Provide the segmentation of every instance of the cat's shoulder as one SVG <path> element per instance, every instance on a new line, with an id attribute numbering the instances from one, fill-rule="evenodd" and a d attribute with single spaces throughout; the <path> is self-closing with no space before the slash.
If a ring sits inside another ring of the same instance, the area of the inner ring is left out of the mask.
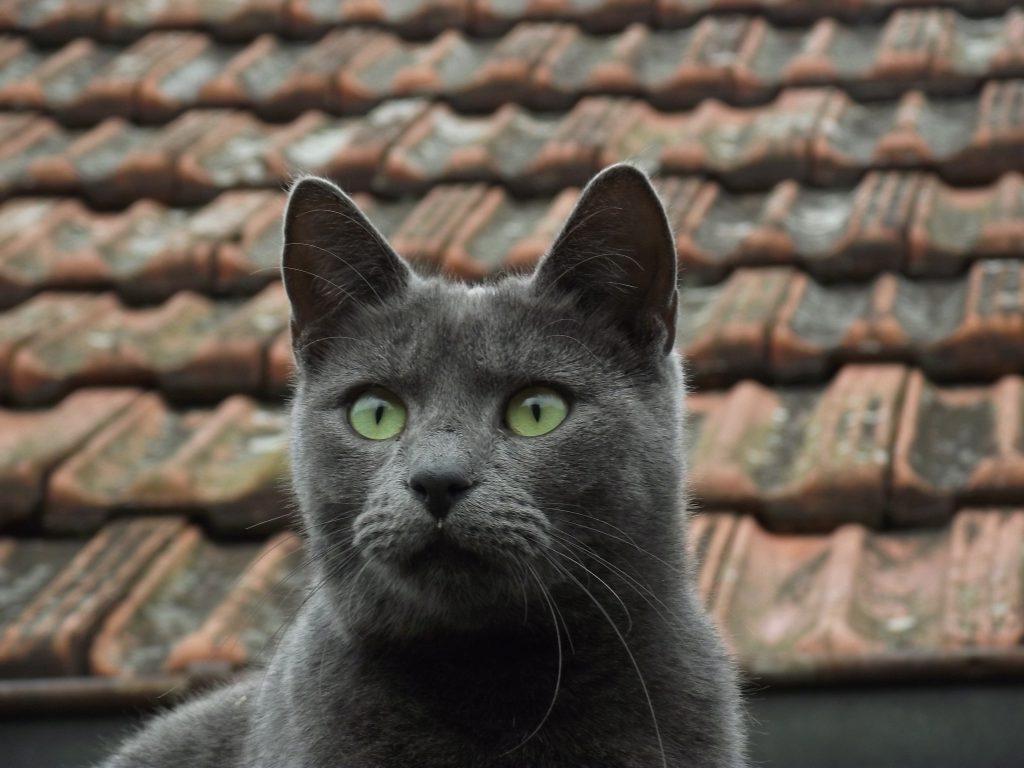
<path id="1" fill-rule="evenodd" d="M 101 768 L 233 768 L 241 765 L 240 760 L 256 686 L 251 678 L 203 695 L 151 720 L 111 758 Z"/>

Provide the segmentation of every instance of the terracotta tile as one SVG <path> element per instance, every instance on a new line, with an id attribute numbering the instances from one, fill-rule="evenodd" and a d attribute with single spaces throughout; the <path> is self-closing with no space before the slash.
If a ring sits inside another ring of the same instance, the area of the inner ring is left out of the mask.
<path id="1" fill-rule="evenodd" d="M 675 241 L 679 262 L 680 278 L 691 284 L 721 281 L 726 273 L 726 267 L 715 254 L 704 250 L 694 239 L 694 232 L 700 227 L 714 202 L 722 192 L 717 184 L 697 178 L 662 177 L 654 179 L 653 183 L 665 207 L 671 229 L 675 235 Z"/>
<path id="2" fill-rule="evenodd" d="M 223 127 L 235 124 L 235 113 L 219 110 L 188 111 L 167 125 L 158 129 L 136 129 L 146 138 L 140 144 L 129 149 L 102 188 L 112 198 L 130 202 L 140 198 L 151 198 L 164 201 L 175 201 L 180 195 L 180 179 L 177 168 L 181 156 Z"/>
<path id="3" fill-rule="evenodd" d="M 217 198 L 211 206 L 229 195 L 246 194 L 244 219 L 238 232 L 218 243 L 214 258 L 214 285 L 218 291 L 231 292 L 245 292 L 279 278 L 283 241 L 282 230 L 285 201 L 284 195 L 272 192 L 229 192 Z"/>
<path id="4" fill-rule="evenodd" d="M 39 67 L 43 65 L 46 59 L 45 54 L 31 45 L 26 38 L 3 34 L 0 37 L 0 87 L 5 93 L 11 86 L 17 91 L 21 82 L 31 79 Z M 0 7 L 0 15 L 4 12 Z"/>
<path id="5" fill-rule="evenodd" d="M 480 34 L 492 34 L 505 29 L 520 21 L 571 21 L 590 31 L 601 33 L 620 30 L 631 23 L 648 21 L 651 14 L 651 0 L 558 0 L 530 0 L 511 4 L 496 0 L 473 0 L 473 30 Z"/>
<path id="6" fill-rule="evenodd" d="M 50 112 L 59 116 L 61 120 L 77 123 L 85 121 L 88 115 L 82 112 L 83 96 L 88 85 L 97 74 L 104 69 L 114 55 L 112 50 L 87 39 L 79 39 L 68 44 L 58 51 L 43 58 L 30 74 L 8 80 L 0 75 L 0 105 L 7 109 L 27 109 Z M 0 50 L 0 60 L 4 56 Z"/>
<path id="7" fill-rule="evenodd" d="M 770 351 L 771 369 L 781 380 L 818 380 L 841 363 L 860 359 L 883 360 L 904 360 L 919 355 L 922 345 L 942 334 L 942 326 L 948 332 L 952 326 L 946 314 L 955 307 L 957 294 L 962 305 L 963 293 L 961 284 L 929 286 L 909 284 L 888 273 L 871 283 L 830 286 L 820 284 L 805 275 L 794 276 L 771 333 Z M 907 318 L 918 322 L 904 325 Z"/>
<path id="8" fill-rule="evenodd" d="M 515 201 L 502 190 L 492 188 L 470 211 L 443 250 L 441 260 L 442 268 L 446 273 L 470 280 L 493 275 L 511 266 L 510 253 L 526 239 L 534 235 L 542 219 L 551 209 L 551 200 Z"/>
<path id="9" fill-rule="evenodd" d="M 12 328 L 25 327 L 29 316 L 38 324 L 31 336 L 27 327 L 16 349 L 12 347 L 5 366 L 7 396 L 19 403 L 35 404 L 53 401 L 67 391 L 84 386 L 128 384 L 158 387 L 176 399 L 207 400 L 238 392 L 254 393 L 263 389 L 265 352 L 275 336 L 287 325 L 287 303 L 280 283 L 274 283 L 246 302 L 228 301 L 215 302 L 188 292 L 180 292 L 158 308 L 126 309 L 107 296 L 93 301 L 79 313 L 73 313 L 60 325 L 43 325 L 53 313 L 14 312 L 9 324 Z M 0 329 L 5 319 L 0 314 Z"/>
<path id="10" fill-rule="evenodd" d="M 107 269 L 96 246 L 107 234 L 116 229 L 118 222 L 116 215 L 97 215 L 89 213 L 75 201 L 67 201 L 53 208 L 49 218 L 0 247 L 0 303 L 14 303 L 25 298 L 41 287 L 97 287 L 106 284 Z"/>
<path id="11" fill-rule="evenodd" d="M 805 683 L 827 679 L 863 680 L 868 677 L 891 681 L 895 675 L 928 679 L 997 671 L 1019 663 L 1022 600 L 1019 563 L 1024 542 L 1024 511 L 981 509 L 963 511 L 946 528 L 874 533 L 859 526 L 845 526 L 827 536 L 790 536 L 767 533 L 751 519 L 719 514 L 695 526 L 703 541 L 724 541 L 709 562 L 721 566 L 701 569 L 701 590 L 744 668 L 758 678 Z"/>
<path id="12" fill-rule="evenodd" d="M 808 90 L 804 91 L 785 91 L 770 105 L 755 109 L 735 109 L 714 101 L 704 101 L 681 126 L 673 141 L 662 152 L 662 166 L 668 173 L 709 173 L 723 178 L 732 186 L 747 189 L 766 185 L 787 177 L 804 177 L 808 174 L 812 133 L 831 97 L 829 91 Z"/>
<path id="13" fill-rule="evenodd" d="M 131 590 L 99 627 L 89 652 L 89 666 L 92 673 L 106 676 L 141 677 L 158 675 L 165 670 L 168 654 L 181 638 L 195 631 L 209 614 L 224 598 L 260 547 L 255 544 L 216 545 L 204 539 L 199 529 L 190 526 L 181 531 L 138 579 Z"/>
<path id="14" fill-rule="evenodd" d="M 729 194 L 714 182 L 693 187 L 699 182 L 693 182 L 685 197 L 693 196 L 689 206 L 684 201 L 669 204 L 683 212 L 683 218 L 677 231 L 677 248 L 679 252 L 680 266 L 698 278 L 714 278 L 735 265 L 757 263 L 791 263 L 795 261 L 793 249 L 778 232 L 779 226 L 798 189 L 794 182 L 784 182 L 768 194 Z"/>
<path id="15" fill-rule="evenodd" d="M 608 37 L 599 37 L 588 35 L 574 27 L 563 27 L 559 37 L 545 46 L 542 57 L 532 74 L 530 89 L 531 104 L 541 109 L 567 109 L 583 94 L 639 95 L 643 89 L 641 66 L 645 61 L 645 54 L 658 42 L 647 27 L 635 24 L 621 34 Z"/>
<path id="16" fill-rule="evenodd" d="M 910 378 L 894 455 L 892 521 L 900 525 L 920 525 L 948 519 L 956 506 L 970 503 L 1019 502 L 1024 496 L 1024 380 L 1014 376 L 1004 378 L 994 385 L 979 387 L 939 387 L 930 383 L 918 372 Z"/>
<path id="17" fill-rule="evenodd" d="M 486 117 L 467 117 L 455 114 L 448 106 L 436 105 L 426 115 L 413 125 L 387 153 L 374 186 L 384 191 L 399 193 L 421 191 L 434 184 L 457 181 L 520 182 L 532 175 L 530 171 L 541 162 L 542 150 L 556 129 L 556 122 L 548 118 L 536 118 L 513 105 L 509 105 Z"/>
<path id="18" fill-rule="evenodd" d="M 0 395 L 6 398 L 11 363 L 18 348 L 40 335 L 57 328 L 70 328 L 115 306 L 113 298 L 107 295 L 52 293 L 42 293 L 0 315 Z"/>
<path id="19" fill-rule="evenodd" d="M 928 80 L 935 60 L 951 48 L 955 13 L 934 8 L 923 9 L 899 10 L 890 17 L 876 39 L 875 49 L 867 67 L 857 72 L 850 78 L 856 85 L 851 91 L 859 96 L 892 96 L 911 85 Z M 856 27 L 846 29 L 846 35 L 857 35 Z M 840 46 L 836 52 L 841 57 L 844 52 Z M 855 42 L 847 49 L 857 49 Z"/>
<path id="20" fill-rule="evenodd" d="M 436 92 L 443 93 L 459 109 L 472 110 L 495 109 L 508 102 L 529 103 L 536 106 L 543 103 L 537 89 L 538 69 L 548 51 L 564 46 L 573 34 L 573 30 L 563 25 L 547 24 L 520 24 L 493 44 L 467 43 L 463 40 L 453 41 L 446 56 L 439 58 L 434 67 L 443 86 Z"/>
<path id="21" fill-rule="evenodd" d="M 889 152 L 899 167 L 929 165 L 931 149 L 917 133 L 917 127 L 922 124 L 920 107 L 925 103 L 921 92 L 910 92 L 898 103 L 889 101 L 860 103 L 853 100 L 844 93 L 833 90 L 822 112 L 822 118 L 809 136 L 812 176 L 815 183 L 828 186 L 853 184 L 867 169 L 888 163 L 882 147 L 893 144 L 894 139 L 913 136 L 913 141 L 900 152 Z"/>
<path id="22" fill-rule="evenodd" d="M 467 41 L 458 31 L 448 30 L 429 43 L 405 40 L 389 34 L 379 34 L 361 46 L 359 51 L 336 72 L 332 82 L 342 109 L 348 112 L 361 111 L 386 99 L 447 94 L 450 87 L 475 73 L 483 58 L 482 51 L 489 44 Z"/>
<path id="23" fill-rule="evenodd" d="M 292 71 L 296 61 L 305 49 L 303 44 L 286 40 L 270 34 L 263 34 L 240 50 L 203 84 L 199 91 L 198 100 L 202 106 L 224 108 L 257 109 L 280 88 Z"/>
<path id="24" fill-rule="evenodd" d="M 780 304 L 794 275 L 789 269 L 741 269 L 734 272 L 723 285 L 710 288 L 683 288 L 678 316 L 677 345 L 686 358 L 688 375 L 699 385 L 712 385 L 730 382 L 742 377 L 764 377 L 768 369 L 767 351 L 770 331 Z"/>
<path id="25" fill-rule="evenodd" d="M 264 660 L 274 651 L 282 627 L 286 625 L 300 605 L 306 569 L 301 540 L 293 533 L 283 533 L 272 539 L 255 555 L 230 589 L 206 615 L 201 625 L 174 645 L 163 664 L 166 670 L 200 674 L 230 670 Z"/>
<path id="26" fill-rule="evenodd" d="M 887 172 L 871 172 L 859 182 L 852 196 L 847 192 L 819 191 L 809 187 L 801 188 L 781 226 L 792 245 L 799 262 L 809 271 L 823 279 L 838 280 L 862 279 L 882 271 L 902 268 L 906 253 L 906 235 L 924 179 L 918 174 Z"/>
<path id="27" fill-rule="evenodd" d="M 196 106 L 202 89 L 228 62 L 232 53 L 231 49 L 217 44 L 207 36 L 195 33 L 162 33 L 172 44 L 168 53 L 138 80 L 133 99 L 136 119 L 149 123 L 163 122 L 191 107 Z"/>
<path id="28" fill-rule="evenodd" d="M 965 511 L 957 514 L 949 532 L 949 564 L 945 583 L 943 613 L 943 648 L 959 655 L 967 652 L 992 657 L 994 651 L 1016 651 L 1024 638 L 1024 597 L 1018 571 L 1024 537 L 1024 512 L 983 509 Z"/>
<path id="29" fill-rule="evenodd" d="M 155 359 L 164 360 L 170 351 L 182 354 L 182 346 L 191 350 L 205 332 L 215 326 L 215 309 L 209 301 L 193 294 L 181 293 L 162 306 L 152 309 L 127 310 L 116 304 L 107 304 L 102 310 L 70 325 L 46 329 L 18 349 L 12 357 L 9 372 L 9 396 L 18 403 L 29 404 L 52 402 L 70 390 L 84 386 L 109 385 L 145 385 L 153 383 Z"/>
<path id="30" fill-rule="evenodd" d="M 287 0 L 287 16 L 290 27 L 301 34 L 307 35 L 333 27 L 360 24 L 377 25 L 392 28 L 407 36 L 421 38 L 432 36 L 448 28 L 465 27 L 469 17 L 469 3 L 465 0 L 411 0 L 411 2 L 391 3 L 374 0 L 367 2 L 358 0 Z"/>
<path id="31" fill-rule="evenodd" d="M 907 373 L 901 366 L 846 366 L 824 390 L 798 388 L 773 391 L 748 381 L 734 386 L 725 401 L 702 421 L 691 450 L 691 476 L 696 499 L 710 509 L 751 509 L 759 512 L 771 527 L 792 530 L 826 529 L 845 522 L 881 523 L 888 499 L 887 481 L 899 404 Z"/>
<path id="32" fill-rule="evenodd" d="M 639 72 L 645 91 L 657 105 L 672 108 L 691 106 L 705 98 L 715 97 L 733 100 L 741 94 L 746 99 L 756 96 L 766 97 L 778 83 L 777 78 L 769 84 L 760 82 L 761 77 L 772 81 L 771 67 L 775 57 L 766 48 L 761 63 L 764 67 L 755 79 L 751 70 L 752 58 L 764 36 L 766 24 L 762 21 L 738 16 L 717 17 L 708 15 L 691 27 L 683 30 L 653 33 L 650 42 L 643 51 Z"/>
<path id="33" fill-rule="evenodd" d="M 57 0 L 40 5 L 32 0 L 11 0 L 2 12 L 5 28 L 30 31 L 33 38 L 45 43 L 62 42 L 74 37 L 95 37 L 100 31 L 102 11 L 105 4 L 102 0 Z"/>
<path id="34" fill-rule="evenodd" d="M 924 367 L 929 374 L 940 378 L 992 378 L 1018 369 L 1021 355 L 1017 352 L 1018 336 L 1024 317 L 1021 307 L 1019 265 L 1001 262 L 978 262 L 967 279 L 915 281 L 885 274 L 869 285 L 823 286 L 803 277 L 795 279 L 771 338 L 774 372 L 784 378 L 818 377 L 838 360 L 877 359 L 908 359 Z"/>
<path id="35" fill-rule="evenodd" d="M 736 515 L 727 513 L 702 513 L 691 517 L 688 534 L 688 542 L 697 578 L 696 586 L 700 597 L 706 608 L 710 608 L 714 604 L 725 558 L 730 550 L 733 538 L 742 519 Z"/>
<path id="36" fill-rule="evenodd" d="M 1016 258 L 1024 247 L 1024 179 L 1018 174 L 1006 174 L 994 184 L 981 188 L 952 188 L 931 177 L 923 186 L 909 226 L 906 270 L 913 275 L 946 275 L 959 273 L 975 258 L 998 257 Z"/>
<path id="37" fill-rule="evenodd" d="M 213 528 L 239 532 L 252 524 L 278 517 L 287 502 L 283 482 L 287 472 L 286 419 L 282 411 L 260 407 L 241 395 L 228 399 L 215 409 L 172 412 L 156 395 L 143 395 L 122 417 L 98 434 L 72 458 L 52 475 L 43 523 L 52 531 L 92 530 L 109 515 L 118 511 L 149 512 L 179 510 L 202 516 Z"/>
<path id="38" fill-rule="evenodd" d="M 257 34 L 281 28 L 285 21 L 285 0 L 220 0 L 216 3 L 210 3 L 205 0 L 178 0 L 172 3 L 145 1 L 141 2 L 103 3 L 103 32 L 109 38 L 122 40 L 134 38 L 153 29 L 211 29 L 222 39 L 247 39 Z"/>
<path id="39" fill-rule="evenodd" d="M 84 194 L 102 205 L 122 202 L 128 198 L 118 190 L 108 190 L 106 184 L 117 172 L 131 153 L 142 150 L 155 137 L 152 130 L 140 129 L 119 118 L 110 118 L 92 129 L 82 133 L 61 151 L 39 157 L 30 164 L 29 171 L 38 190 L 53 194 Z"/>
<path id="40" fill-rule="evenodd" d="M 933 328 L 929 344 L 921 350 L 921 363 L 930 376 L 946 379 L 991 378 L 1024 370 L 1024 346 L 1020 343 L 1024 334 L 1024 264 L 1016 260 L 1000 261 L 987 260 L 974 263 L 966 279 L 954 282 L 964 294 L 953 306 L 947 298 L 941 310 L 931 310 L 922 319 L 921 329 Z M 920 301 L 918 311 L 937 306 Z"/>
<path id="41" fill-rule="evenodd" d="M 266 363 L 267 369 L 267 387 L 270 394 L 278 396 L 283 396 L 290 393 L 295 371 L 295 365 L 290 331 L 287 330 L 278 335 L 268 350 Z"/>
<path id="42" fill-rule="evenodd" d="M 575 205 L 579 195 L 579 189 L 570 187 L 559 193 L 529 230 L 522 233 L 522 237 L 509 247 L 505 257 L 505 268 L 510 271 L 517 272 L 529 271 L 533 269 L 541 257 L 554 241 Z"/>
<path id="43" fill-rule="evenodd" d="M 45 479 L 55 467 L 81 447 L 90 437 L 102 429 L 134 401 L 138 393 L 132 390 L 112 389 L 96 389 L 71 395 L 55 407 L 40 411 L 6 410 L 0 411 L 0 515 L 0 525 L 27 518 L 33 514 L 43 499 Z"/>
<path id="44" fill-rule="evenodd" d="M 1001 17 L 991 18 L 971 18 L 953 14 L 950 43 L 933 61 L 930 75 L 933 89 L 967 91 L 987 77 L 1000 76 L 1020 77 L 1024 72 L 1024 11 L 1018 8 Z"/>
<path id="45" fill-rule="evenodd" d="M 364 117 L 336 119 L 322 118 L 314 114 L 308 114 L 294 123 L 296 130 L 291 136 L 280 138 L 275 148 L 274 168 L 276 173 L 285 178 L 291 177 L 298 171 L 307 171 L 330 177 L 341 183 L 348 192 L 367 191 L 374 177 L 385 170 L 390 151 L 424 116 L 427 110 L 427 103 L 417 100 L 401 100 L 382 104 Z"/>
<path id="46" fill-rule="evenodd" d="M 80 98 L 79 114 L 82 119 L 95 122 L 111 116 L 131 117 L 136 115 L 136 96 L 142 82 L 167 68 L 167 62 L 181 52 L 187 55 L 202 46 L 203 36 L 189 33 L 151 33 L 121 52 L 105 67 L 91 78 Z"/>
<path id="47" fill-rule="evenodd" d="M 112 285 L 123 296 L 136 302 L 152 302 L 164 300 L 183 290 L 210 291 L 212 279 L 211 247 L 199 238 L 190 224 L 190 217 L 185 210 L 167 208 L 151 201 L 141 200 L 116 217 L 116 224 L 94 243 L 104 265 L 103 282 Z"/>
<path id="48" fill-rule="evenodd" d="M 75 675 L 85 673 L 88 648 L 93 635 L 106 613 L 122 599 L 153 558 L 165 550 L 184 524 L 174 518 L 112 523 L 93 538 L 68 564 L 21 612 L 0 634 L 0 670 L 7 676 Z"/>
<path id="49" fill-rule="evenodd" d="M 560 120 L 544 145 L 536 154 L 519 186 L 528 193 L 551 192 L 569 186 L 581 186 L 606 165 L 622 160 L 631 160 L 651 171 L 651 162 L 664 143 L 666 133 L 675 125 L 670 118 L 660 119 L 656 113 L 644 104 L 627 100 L 602 97 L 590 97 L 582 100 Z"/>
<path id="50" fill-rule="evenodd" d="M 296 133 L 301 133 L 308 122 L 318 119 L 319 115 L 309 114 L 284 128 L 264 123 L 244 112 L 229 114 L 191 147 L 184 150 L 178 158 L 175 168 L 178 182 L 175 198 L 182 202 L 199 202 L 211 199 L 219 192 L 233 188 L 278 186 L 287 182 L 287 178 L 271 157 L 275 149 Z"/>
<path id="51" fill-rule="evenodd" d="M 463 226 L 467 218 L 472 216 L 484 205 L 488 195 L 488 188 L 482 184 L 468 185 L 438 186 L 429 191 L 405 219 L 391 237 L 392 244 L 397 251 L 423 272 L 435 273 L 443 270 L 445 249 Z"/>
<path id="52" fill-rule="evenodd" d="M 73 139 L 73 135 L 48 118 L 25 115 L 3 115 L 0 134 L 3 138 L 0 147 L 0 194 L 43 191 L 47 188 L 46 180 L 33 172 L 34 165 L 39 159 L 62 153 Z"/>
<path id="53" fill-rule="evenodd" d="M 922 179 L 916 174 L 877 172 L 867 175 L 854 190 L 823 190 L 789 181 L 778 184 L 768 193 L 729 193 L 716 184 L 680 179 L 678 189 L 664 195 L 677 241 L 681 266 L 686 276 L 702 282 L 718 279 L 733 266 L 784 264 L 798 264 L 806 270 L 825 279 L 860 279 L 901 266 L 906 248 L 906 231 Z M 668 190 L 669 180 L 656 182 Z"/>
<path id="54" fill-rule="evenodd" d="M 211 399 L 221 395 L 244 392 L 256 393 L 264 388 L 266 354 L 274 339 L 288 325 L 288 303 L 281 283 L 277 282 L 266 287 L 261 293 L 229 312 L 216 327 L 197 335 L 197 342 L 192 349 L 166 334 L 173 347 L 168 348 L 149 342 L 161 389 L 176 398 L 193 401 Z"/>
<path id="55" fill-rule="evenodd" d="M 71 540 L 55 540 L 0 538 L 0 633 L 18 617 L 22 612 L 67 564 L 83 546 L 82 542 Z"/>
<path id="56" fill-rule="evenodd" d="M 918 164 L 938 167 L 944 177 L 959 183 L 979 183 L 991 180 L 1008 170 L 1022 170 L 1024 157 L 1021 147 L 1024 136 L 1024 122 L 1019 102 L 1024 91 L 1024 81 L 990 81 L 982 91 L 980 100 L 974 97 L 946 100 L 930 100 L 912 91 L 902 99 L 896 121 L 896 129 L 880 142 L 878 150 L 882 162 L 892 165 Z"/>
<path id="57" fill-rule="evenodd" d="M 337 85 L 338 75 L 358 56 L 368 49 L 375 50 L 381 33 L 372 30 L 354 29 L 334 30 L 314 44 L 304 45 L 287 58 L 279 56 L 247 68 L 245 76 L 250 82 L 260 73 L 265 73 L 271 63 L 282 69 L 277 73 L 265 74 L 258 86 L 262 91 L 257 103 L 260 111 L 274 118 L 290 118 L 312 108 L 338 114 L 343 108 L 342 94 Z M 283 48 L 279 42 L 277 49 Z"/>

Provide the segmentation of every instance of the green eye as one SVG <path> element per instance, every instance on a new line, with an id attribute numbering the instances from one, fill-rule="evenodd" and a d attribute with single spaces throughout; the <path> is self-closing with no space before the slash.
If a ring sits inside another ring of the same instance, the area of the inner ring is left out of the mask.
<path id="1" fill-rule="evenodd" d="M 397 397 L 383 388 L 375 387 L 362 393 L 350 407 L 348 413 L 349 421 L 354 430 L 364 437 L 374 440 L 385 440 L 397 436 L 404 428 L 406 421 L 406 409 Z"/>
<path id="2" fill-rule="evenodd" d="M 509 402 L 506 413 L 506 421 L 509 428 L 518 435 L 526 437 L 540 436 L 549 433 L 561 424 L 568 414 L 568 406 L 564 398 L 552 389 L 544 387 L 529 387 L 515 394 Z"/>

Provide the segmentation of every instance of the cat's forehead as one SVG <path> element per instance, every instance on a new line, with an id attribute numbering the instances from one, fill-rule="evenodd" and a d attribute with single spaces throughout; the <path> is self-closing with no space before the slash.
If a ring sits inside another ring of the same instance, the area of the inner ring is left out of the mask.
<path id="1" fill-rule="evenodd" d="M 494 284 L 468 286 L 437 279 L 420 280 L 410 287 L 404 299 L 391 307 L 386 329 L 379 338 L 390 364 L 403 373 L 416 372 L 423 378 L 451 377 L 471 373 L 498 378 L 510 376 L 565 378 L 578 376 L 589 363 L 580 356 L 588 329 L 580 327 L 579 318 L 567 308 L 537 296 L 525 280 L 513 278 Z"/>

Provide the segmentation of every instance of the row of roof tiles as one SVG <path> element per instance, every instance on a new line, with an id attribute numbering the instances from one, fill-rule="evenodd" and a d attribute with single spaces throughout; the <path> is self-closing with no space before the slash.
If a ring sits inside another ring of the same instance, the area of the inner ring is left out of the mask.
<path id="1" fill-rule="evenodd" d="M 854 183 L 869 169 L 932 169 L 956 183 L 987 182 L 1008 170 L 1024 170 L 1024 79 L 988 82 L 980 97 L 935 101 L 914 90 L 896 102 L 858 103 L 831 89 L 786 90 L 767 107 L 739 109 L 708 100 L 691 112 L 659 113 L 642 101 L 591 96 L 557 118 L 531 113 L 511 104 L 485 116 L 457 115 L 448 107 L 411 99 L 386 103 L 363 117 L 334 118 L 312 111 L 285 125 L 265 124 L 244 111 L 194 110 L 164 127 L 138 127 L 114 117 L 85 132 L 62 127 L 45 117 L 7 113 L 0 117 L 0 194 L 81 193 L 98 204 L 126 204 L 142 197 L 181 203 L 202 202 L 223 191 L 241 187 L 279 187 L 300 170 L 334 177 L 351 191 L 374 191 L 388 195 L 422 192 L 437 184 L 456 181 L 501 183 L 521 195 L 546 194 L 584 181 L 601 168 L 618 160 L 633 160 L 656 174 L 702 174 L 718 177 L 734 188 L 761 189 L 788 178 L 829 186 Z"/>
<path id="2" fill-rule="evenodd" d="M 821 380 L 845 362 L 911 362 L 938 381 L 989 381 L 1024 369 L 1024 266 L 1017 260 L 976 262 L 968 274 L 958 279 L 914 281 L 889 273 L 863 284 L 824 285 L 790 268 L 740 269 L 721 285 L 683 290 L 677 344 L 687 360 L 691 380 L 702 387 L 721 386 L 744 378 L 789 383 Z M 237 393 L 276 398 L 287 392 L 292 370 L 287 301 L 280 283 L 273 283 L 249 300 L 213 300 L 191 292 L 180 292 L 159 307 L 128 308 L 111 294 L 44 293 L 0 315 L 0 400 L 27 406 L 51 403 L 80 387 L 128 385 L 158 389 L 174 401 L 197 402 L 215 400 Z"/>
<path id="3" fill-rule="evenodd" d="M 690 473 L 694 498 L 703 508 L 751 511 L 773 529 L 807 531 L 830 529 L 850 521 L 874 527 L 932 525 L 947 521 L 955 509 L 972 504 L 1024 504 L 1024 379 L 1010 375 L 991 384 L 956 387 L 933 384 L 919 371 L 894 364 L 847 365 L 825 386 L 771 389 L 747 380 L 726 391 L 698 393 L 690 397 L 691 448 Z M 34 520 L 51 532 L 93 531 L 112 514 L 186 511 L 218 530 L 243 533 L 254 525 L 281 523 L 291 507 L 287 491 L 287 420 L 282 410 L 235 395 L 214 409 L 173 410 L 158 395 L 134 390 L 86 389 L 71 395 L 54 407 L 38 410 L 0 410 L 0 456 L 0 524 Z"/>
<path id="4" fill-rule="evenodd" d="M 905 675 L 1000 673 L 1020 669 L 1024 583 L 1019 565 L 1024 553 L 1024 511 L 986 509 L 959 512 L 945 528 L 882 533 L 849 524 L 828 535 L 794 536 L 767 533 L 752 518 L 726 514 L 699 514 L 692 523 L 692 546 L 700 564 L 696 573 L 699 592 L 746 671 L 754 678 L 793 679 Z M 135 679 L 177 675 L 195 679 L 228 673 L 272 653 L 279 629 L 300 603 L 305 563 L 299 538 L 288 532 L 263 544 L 216 544 L 178 518 L 111 522 L 87 542 L 0 539 L 0 672 L 1 676 L 96 675 Z"/>
<path id="5" fill-rule="evenodd" d="M 761 17 L 708 17 L 689 29 L 658 31 L 637 24 L 612 37 L 591 37 L 573 25 L 523 24 L 497 41 L 468 38 L 452 29 L 429 42 L 406 43 L 389 32 L 365 28 L 339 30 L 313 44 L 297 43 L 263 35 L 244 49 L 219 44 L 203 33 L 153 33 L 125 50 L 78 39 L 56 52 L 34 48 L 26 38 L 0 38 L 0 108 L 52 112 L 64 122 L 90 123 L 113 115 L 157 123 L 194 106 L 252 109 L 273 118 L 291 118 L 308 109 L 358 113 L 386 99 L 415 96 L 441 97 L 459 108 L 494 109 L 511 100 L 539 109 L 565 108 L 586 94 L 638 95 L 662 108 L 689 106 L 708 96 L 736 102 L 760 101 L 787 86 L 835 84 L 857 96 L 894 96 L 914 86 L 944 94 L 969 91 L 982 80 L 1024 75 L 1024 12 L 1017 9 L 1000 18 L 970 19 L 944 9 L 898 11 L 883 26 L 848 26 L 827 18 L 804 30 L 774 26 Z"/>
<path id="6" fill-rule="evenodd" d="M 684 280 L 695 285 L 720 281 L 736 268 L 771 265 L 798 267 L 823 282 L 869 278 L 887 272 L 940 279 L 960 275 L 980 259 L 1016 259 L 1024 243 L 1024 179 L 1013 173 L 984 188 L 951 188 L 933 176 L 896 172 L 874 172 L 850 190 L 821 190 L 785 180 L 767 193 L 730 193 L 714 182 L 673 177 L 654 182 L 669 211 Z M 99 290 L 112 288 L 131 303 L 158 301 L 183 290 L 220 295 L 251 294 L 278 277 L 284 197 L 279 191 L 226 191 L 199 210 L 172 208 L 144 200 L 119 213 L 95 213 L 74 200 L 55 198 L 19 198 L 0 203 L 0 307 L 12 307 L 39 291 L 53 288 Z M 532 267 L 551 242 L 578 197 L 573 187 L 550 199 L 518 200 L 501 188 L 472 184 L 434 187 L 423 199 L 391 201 L 357 194 L 357 202 L 400 251 L 422 269 L 470 280 Z M 814 318 L 814 323 L 842 322 L 842 317 Z M 703 292 L 695 291 L 686 295 L 706 305 Z M 915 288 L 899 282 L 908 296 Z M 924 296 L 909 307 L 919 310 Z M 867 295 L 853 287 L 850 296 Z"/>
<path id="7" fill-rule="evenodd" d="M 381 25 L 412 37 L 425 37 L 452 28 L 464 28 L 476 34 L 496 34 L 523 20 L 563 20 L 597 32 L 615 31 L 638 21 L 672 28 L 691 23 L 704 14 L 749 10 L 790 22 L 833 16 L 850 19 L 879 18 L 895 9 L 931 4 L 956 8 L 972 14 L 996 14 L 1014 5 L 1013 0 L 746 0 L 740 3 L 735 0 L 410 0 L 406 2 L 366 2 L 362 0 L 221 0 L 216 3 L 192 0 L 170 3 L 145 0 L 57 0 L 43 4 L 35 0 L 5 0 L 0 5 L 0 30 L 19 30 L 50 43 L 84 35 L 114 40 L 132 39 L 151 30 L 205 28 L 226 39 L 245 39 L 260 33 L 276 31 L 304 38 L 334 27 L 358 24 Z"/>

